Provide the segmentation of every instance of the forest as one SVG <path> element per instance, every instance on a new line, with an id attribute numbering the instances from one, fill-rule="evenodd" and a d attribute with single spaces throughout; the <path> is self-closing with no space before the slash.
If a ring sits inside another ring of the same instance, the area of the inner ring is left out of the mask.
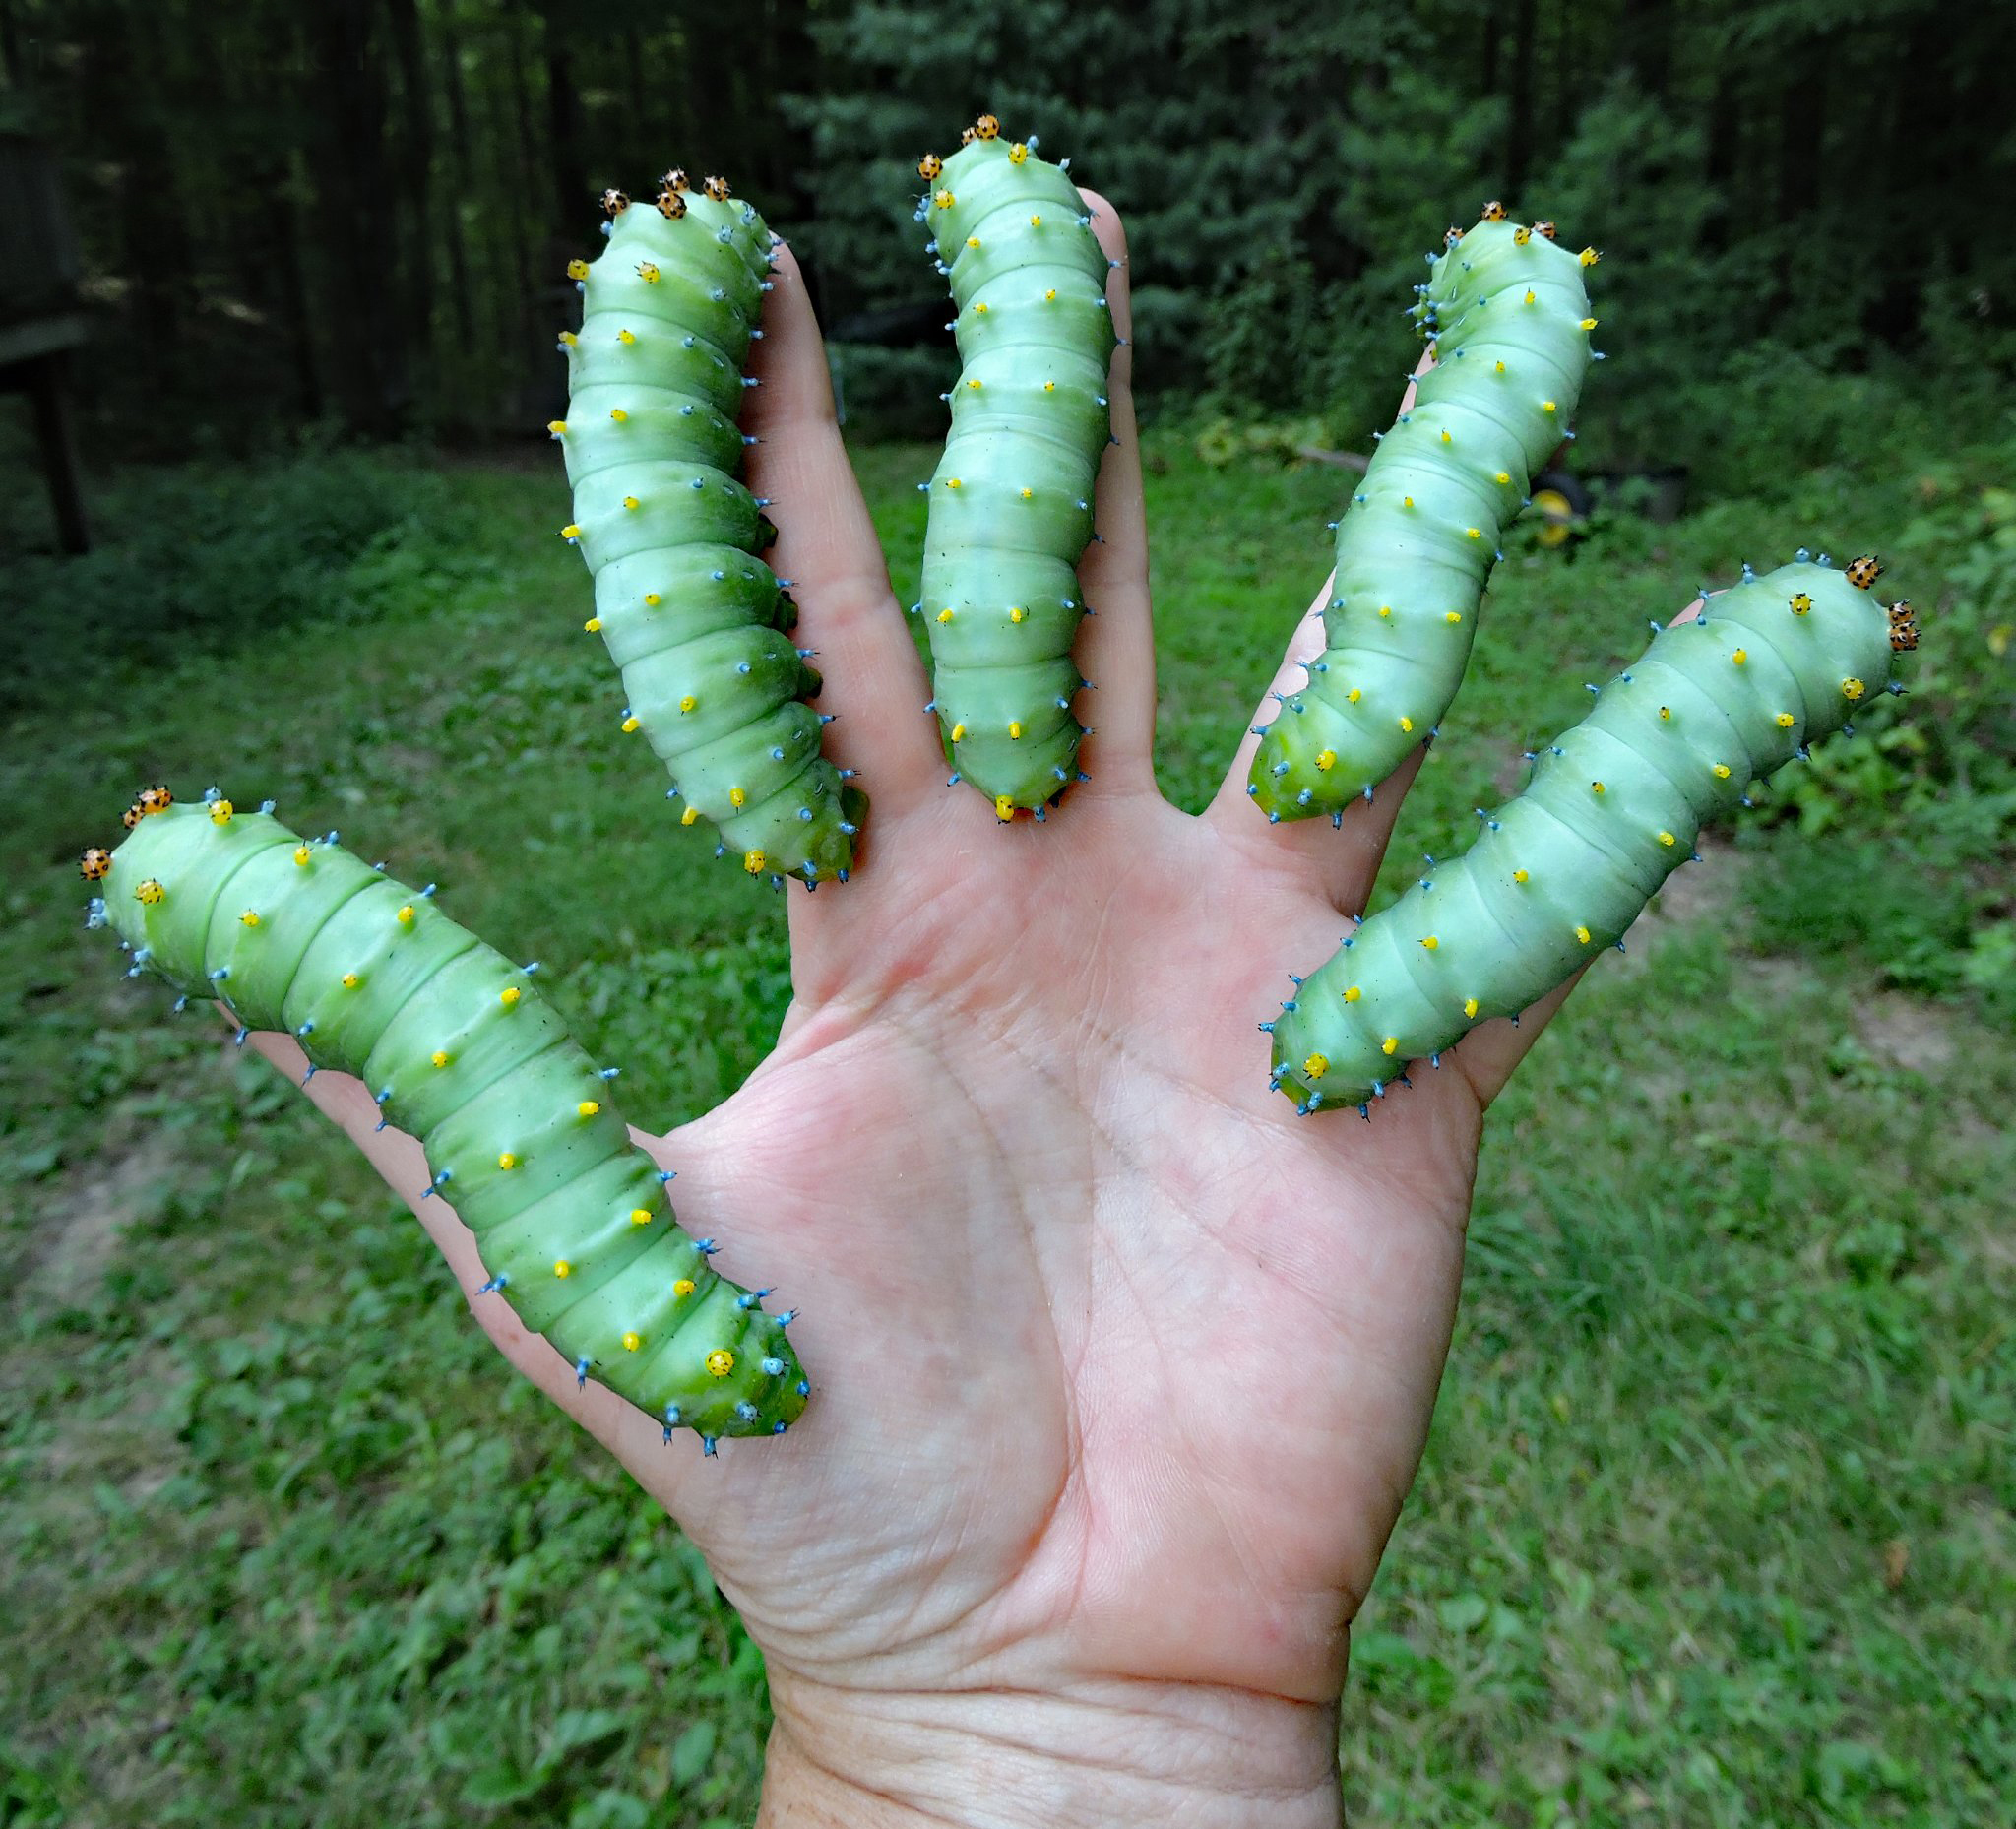
<path id="1" fill-rule="evenodd" d="M 1386 410 L 1402 298 L 1442 228 L 1493 196 L 1605 247 L 1609 372 L 1589 431 L 1607 457 L 1635 464 L 1699 462 L 1716 432 L 1676 406 L 1776 362 L 1792 373 L 2007 369 L 2016 350 L 2016 252 L 1998 228 L 2016 172 L 2016 131 L 2000 92 L 2016 56 L 2016 13 L 1928 0 L 1679 4 L 1674 0 L 1367 0 L 1332 10 L 1262 0 L 1230 10 L 1184 0 L 949 9 L 877 0 L 6 0 L 0 7 L 0 125 L 33 130 L 60 149 L 95 338 L 82 376 L 90 405 L 133 455 L 268 446 L 312 425 L 363 437 L 529 435 L 559 388 L 551 337 L 571 298 L 564 263 L 593 233 L 603 187 L 647 192 L 668 163 L 726 174 L 809 263 L 859 410 L 901 431 L 933 430 L 935 356 L 900 346 L 942 336 L 934 282 L 910 220 L 916 156 L 988 106 L 1120 205 L 1134 238 L 1141 386 L 1167 400 L 1329 414 L 1339 434 L 1360 436 Z"/>

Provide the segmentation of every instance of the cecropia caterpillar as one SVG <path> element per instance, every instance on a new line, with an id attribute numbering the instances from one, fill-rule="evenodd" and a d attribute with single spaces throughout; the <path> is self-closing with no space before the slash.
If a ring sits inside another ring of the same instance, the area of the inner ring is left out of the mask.
<path id="1" fill-rule="evenodd" d="M 1412 747 L 1430 738 L 1457 691 L 1471 651 L 1479 606 L 1505 529 L 1526 503 L 1531 479 L 1562 442 L 1591 359 L 1592 317 L 1582 275 L 1599 258 L 1592 248 L 1575 255 L 1557 243 L 1553 223 L 1517 224 L 1493 202 L 1471 231 L 1451 229 L 1414 311 L 1429 338 L 1435 364 L 1418 378 L 1415 404 L 1385 435 L 1337 529 L 1334 586 L 1325 613 L 1326 649 L 1261 735 L 1247 789 L 1271 820 L 1333 816 L 1388 776 Z"/>
<path id="2" fill-rule="evenodd" d="M 188 806 L 154 788 L 129 813 L 130 834 L 115 851 L 88 851 L 82 871 L 101 888 L 91 918 L 113 926 L 133 953 L 133 974 L 155 973 L 189 998 L 221 998 L 243 1027 L 292 1033 L 312 1064 L 357 1075 L 393 1123 L 421 1141 L 433 1182 L 475 1235 L 494 1292 L 569 1358 L 581 1383 L 593 1375 L 664 1424 L 698 1431 L 709 1455 L 719 1436 L 780 1434 L 802 1413 L 810 1389 L 785 1332 L 791 1315 L 764 1312 L 761 1298 L 712 1271 L 713 1239 L 694 1239 L 678 1227 L 664 1184 L 672 1178 L 631 1140 L 606 1082 L 521 969 L 441 914 L 428 890 L 412 892 L 326 839 L 304 840 L 262 811 L 245 814 L 218 795 Z"/>
<path id="3" fill-rule="evenodd" d="M 1600 693 L 1590 716 L 1536 756 L 1527 788 L 1489 817 L 1472 847 L 1357 927 L 1328 963 L 1302 981 L 1273 1024 L 1274 1079 L 1303 1109 L 1355 1105 L 1362 1112 L 1419 1057 L 1433 1061 L 1478 1022 L 1518 1013 L 1624 933 L 1670 872 L 1692 855 L 1700 827 L 1743 800 L 1748 785 L 1844 727 L 1858 705 L 1889 682 L 1893 652 L 1917 646 L 1916 619 L 1904 601 L 1885 611 L 1869 594 L 1879 568 L 1871 557 L 1838 570 L 1799 559 L 1712 598 L 1700 618 L 1660 631 L 1643 657 Z"/>
<path id="4" fill-rule="evenodd" d="M 560 336 L 571 377 L 568 415 L 548 428 L 563 447 L 575 503 L 564 536 L 579 547 L 595 578 L 595 614 L 585 628 L 600 634 L 621 670 L 629 703 L 622 729 L 642 732 L 671 773 L 685 824 L 707 817 L 749 872 L 817 882 L 848 876 L 866 798 L 820 753 L 823 717 L 803 702 L 819 692 L 821 679 L 788 638 L 797 613 L 788 590 L 761 557 L 777 533 L 739 477 L 746 438 L 739 426 L 745 361 L 769 283 L 775 239 L 751 206 L 731 200 L 725 181 L 710 177 L 699 192 L 679 170 L 665 174 L 655 209 L 605 193 L 607 246 L 596 260 L 569 263 L 586 304 L 581 330 Z"/>
<path id="5" fill-rule="evenodd" d="M 995 117 L 983 116 L 949 160 L 927 154 L 917 167 L 929 186 L 916 215 L 930 223 L 940 272 L 949 275 L 962 373 L 951 397 L 952 426 L 931 483 L 919 608 L 926 621 L 933 662 L 933 704 L 957 773 L 987 794 L 1004 822 L 1020 808 L 1042 811 L 1076 778 L 1082 727 L 1072 706 L 1085 682 L 1070 651 L 1085 608 L 1074 567 L 1093 536 L 1093 500 L 1102 457 L 1110 437 L 1107 380 L 1115 334 L 1104 288 L 1111 264 L 1092 232 L 1086 206 L 1062 166 L 1038 158 L 1031 143 L 1003 141 Z"/>

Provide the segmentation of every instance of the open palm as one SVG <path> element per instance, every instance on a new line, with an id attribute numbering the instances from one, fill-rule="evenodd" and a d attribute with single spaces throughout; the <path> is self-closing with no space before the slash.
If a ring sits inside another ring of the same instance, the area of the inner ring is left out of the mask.
<path id="1" fill-rule="evenodd" d="M 777 1052 L 723 1108 L 647 1147 L 677 1171 L 682 1222 L 724 1239 L 724 1268 L 804 1310 L 793 1331 L 816 1388 L 812 1410 L 785 1440 L 726 1444 L 717 1461 L 571 1369 L 495 1299 L 472 1304 L 507 1355 L 612 1450 L 693 1536 L 767 1655 L 779 1713 L 809 1761 L 841 1773 L 919 1712 L 950 1725 L 984 1704 L 1001 1741 L 1042 1738 L 1020 1715 L 1058 1703 L 1157 1717 L 1210 1708 L 1222 1734 L 1283 1734 L 1329 1772 L 1348 1630 L 1415 1473 L 1449 1339 L 1481 1112 L 1544 1019 L 1486 1025 L 1373 1113 L 1301 1119 L 1267 1084 L 1263 1018 L 1287 989 L 1286 970 L 1325 959 L 1365 897 L 1412 766 L 1343 823 L 1270 826 L 1244 796 L 1245 751 L 1201 818 L 1167 805 L 1151 772 L 1155 693 L 1142 498 L 1123 347 L 1111 388 L 1116 436 L 1101 479 L 1080 662 L 1095 682 L 1088 772 L 1045 824 L 999 825 L 982 795 L 947 786 L 927 687 L 838 436 L 817 326 L 788 255 L 766 311 L 754 486 L 779 502 L 779 568 L 798 580 L 803 640 L 820 651 L 835 758 L 859 770 L 874 798 L 861 865 L 849 887 L 790 895 L 795 994 Z M 325 1072 L 308 1089 L 424 1217 L 469 1291 L 485 1280 L 467 1232 L 432 1199 L 417 1144 L 386 1131 L 357 1082 Z M 1118 222 L 1095 197 L 1096 227 L 1120 257 Z M 267 1036 L 260 1045 L 291 1064 L 292 1042 Z M 1124 268 L 1110 295 L 1126 331 Z"/>

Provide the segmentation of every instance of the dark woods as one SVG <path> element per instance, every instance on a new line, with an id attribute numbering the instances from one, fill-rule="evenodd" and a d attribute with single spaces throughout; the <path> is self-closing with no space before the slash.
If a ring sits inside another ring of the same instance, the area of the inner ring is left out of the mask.
<path id="1" fill-rule="evenodd" d="M 1347 8 L 1157 0 L 1111 9 L 1054 0 L 984 9 L 762 0 L 0 0 L 0 122 L 55 144 L 78 235 L 94 341 L 77 365 L 87 414 L 128 456 L 264 444 L 307 426 L 366 436 L 520 434 L 540 424 L 559 385 L 551 336 L 573 307 L 564 261 L 591 246 L 603 184 L 645 194 L 666 163 L 724 172 L 801 247 L 829 319 L 871 336 L 937 292 L 910 216 L 915 157 L 986 106 L 1125 205 L 1137 259 L 1142 377 L 1154 390 L 1301 411 L 1377 412 L 1408 354 L 1400 307 L 1440 230 L 1495 196 L 1606 249 L 1601 288 L 1618 439 L 1648 439 L 1680 377 L 1717 373 L 1761 343 L 1818 370 L 2006 361 L 2016 341 L 2016 254 L 2000 229 L 2016 158 L 1998 84 L 2016 61 L 2016 9 L 1904 0 L 1876 11 L 1849 0 L 1679 6 L 1675 0 L 1371 0 Z"/>

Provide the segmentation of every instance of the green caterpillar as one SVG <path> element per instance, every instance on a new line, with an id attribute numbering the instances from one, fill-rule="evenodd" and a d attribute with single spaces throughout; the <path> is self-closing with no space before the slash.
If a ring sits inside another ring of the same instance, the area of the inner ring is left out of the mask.
<path id="1" fill-rule="evenodd" d="M 568 418 L 552 422 L 574 490 L 574 518 L 562 534 L 580 548 L 595 578 L 596 612 L 585 627 L 602 635 L 630 696 L 622 728 L 642 731 L 672 774 L 686 824 L 709 818 L 751 874 L 846 881 L 867 801 L 820 752 L 823 717 L 802 701 L 818 695 L 822 680 L 788 637 L 797 613 L 789 593 L 760 556 L 777 536 L 758 500 L 738 480 L 746 438 L 739 427 L 745 361 L 769 281 L 774 239 L 753 207 L 730 202 L 726 181 L 711 177 L 697 194 L 676 170 L 665 175 L 656 209 L 633 208 L 620 191 L 605 192 L 607 249 L 595 261 L 569 264 L 586 301 L 581 331 L 561 334 L 571 379 Z"/>
<path id="2" fill-rule="evenodd" d="M 1752 779 L 1766 776 L 1847 723 L 1856 706 L 1889 681 L 1893 653 L 1917 646 L 1916 620 L 1905 601 L 1885 612 L 1868 594 L 1880 569 L 1871 557 L 1835 571 L 1800 554 L 1796 562 L 1718 594 L 1699 620 L 1660 631 L 1643 658 L 1600 694 L 1591 715 L 1539 755 L 1529 787 L 1486 821 L 1472 849 L 1358 927 L 1263 1029 L 1273 1032 L 1274 1077 L 1305 1113 L 1323 1105 L 1367 1105 L 1422 1055 L 1434 1061 L 1477 1022 L 1519 1012 L 1623 934 L 1670 872 L 1691 855 L 1702 824 L 1738 804 Z"/>
<path id="3" fill-rule="evenodd" d="M 1076 778 L 1082 727 L 1072 707 L 1084 681 L 1070 651 L 1084 613 L 1075 568 L 1093 534 L 1092 498 L 1110 428 L 1106 374 L 1116 339 L 1104 289 L 1110 262 L 1090 230 L 1086 207 L 1064 169 L 1034 157 L 1033 143 L 1007 144 L 991 115 L 983 116 L 949 161 L 927 154 L 917 168 L 930 187 L 916 215 L 932 222 L 940 271 L 949 274 L 963 372 L 952 396 L 952 430 L 931 483 L 919 609 L 926 619 L 933 661 L 933 704 L 957 773 L 986 792 L 1003 822 L 1025 807 L 1038 816 Z"/>
<path id="4" fill-rule="evenodd" d="M 245 815 L 217 794 L 191 807 L 152 788 L 126 816 L 130 834 L 115 852 L 87 851 L 82 871 L 102 887 L 92 924 L 111 923 L 134 954 L 133 974 L 156 973 L 188 997 L 223 997 L 243 1027 L 293 1033 L 312 1065 L 355 1074 L 372 1090 L 387 1121 L 419 1138 L 437 1189 L 449 1189 L 491 1273 L 479 1293 L 496 1293 L 574 1363 L 580 1383 L 592 1374 L 664 1424 L 697 1430 L 708 1455 L 721 1435 L 780 1434 L 803 1412 L 810 1389 L 784 1330 L 793 1315 L 765 1313 L 760 1298 L 712 1271 L 713 1239 L 695 1240 L 679 1228 L 663 1184 L 672 1178 L 632 1143 L 605 1082 L 521 969 L 441 914 L 431 899 L 384 876 L 327 839 L 306 841 L 262 811 Z"/>
<path id="5" fill-rule="evenodd" d="M 1565 436 L 1590 361 L 1589 334 L 1595 327 L 1581 274 L 1599 258 L 1594 248 L 1575 256 L 1556 243 L 1553 223 L 1514 224 L 1495 202 L 1468 234 L 1452 227 L 1414 312 L 1430 337 L 1436 364 L 1418 378 L 1415 404 L 1385 435 L 1337 530 L 1334 592 L 1325 611 L 1326 650 L 1261 736 L 1247 789 L 1273 822 L 1327 813 L 1340 824 L 1343 809 L 1387 777 L 1413 746 L 1430 737 L 1461 685 L 1486 578 L 1498 556 L 1502 531 L 1524 506 L 1532 478 Z"/>

